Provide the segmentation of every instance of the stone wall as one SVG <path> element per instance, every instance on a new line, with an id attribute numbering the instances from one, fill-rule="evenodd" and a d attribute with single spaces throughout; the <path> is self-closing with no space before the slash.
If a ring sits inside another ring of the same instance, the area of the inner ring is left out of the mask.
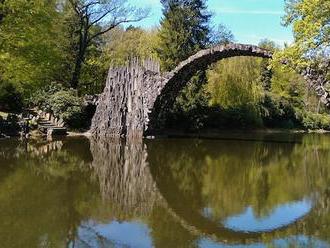
<path id="1" fill-rule="evenodd" d="M 153 106 L 155 100 L 161 91 L 163 79 L 159 72 L 159 65 L 150 61 L 146 64 L 135 61 L 125 67 L 110 69 L 104 91 L 99 97 L 99 102 L 94 116 L 92 121 L 91 132 L 93 136 L 108 137 L 119 137 L 126 136 L 135 137 L 133 136 L 141 137 L 147 128 L 149 121 L 149 113 Z"/>

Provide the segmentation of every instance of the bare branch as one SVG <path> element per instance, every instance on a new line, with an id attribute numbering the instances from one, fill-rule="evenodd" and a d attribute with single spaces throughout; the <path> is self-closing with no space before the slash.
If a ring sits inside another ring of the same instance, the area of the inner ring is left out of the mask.
<path id="1" fill-rule="evenodd" d="M 88 8 L 91 6 L 99 4 L 101 4 L 100 1 L 93 1 L 95 2 L 91 2 L 83 6 L 83 8 L 87 9 Z"/>
<path id="2" fill-rule="evenodd" d="M 99 13 L 102 15 L 100 16 L 96 19 L 90 23 L 89 27 L 94 25 L 101 21 L 101 20 L 110 14 L 114 11 L 115 11 L 116 7 L 115 7 L 111 9 L 110 9 L 102 14 L 101 10 Z"/>
<path id="3" fill-rule="evenodd" d="M 95 34 L 90 38 L 88 39 L 88 43 L 89 43 L 94 39 L 99 36 L 104 34 L 108 32 L 114 28 L 120 25 L 121 24 L 126 23 L 137 22 L 142 20 L 146 17 L 138 17 L 140 18 L 132 19 L 122 20 L 111 24 L 109 27 L 104 30 L 99 32 Z"/>
<path id="4" fill-rule="evenodd" d="M 147 9 L 141 9 L 133 7 L 128 4 L 128 0 L 68 0 L 80 21 L 79 40 L 76 62 L 71 84 L 74 88 L 78 86 L 81 70 L 81 66 L 85 58 L 87 50 L 93 40 L 98 37 L 108 32 L 119 25 L 124 23 L 137 22 L 147 17 L 149 12 Z M 100 28 L 100 32 L 94 33 L 92 27 Z"/>

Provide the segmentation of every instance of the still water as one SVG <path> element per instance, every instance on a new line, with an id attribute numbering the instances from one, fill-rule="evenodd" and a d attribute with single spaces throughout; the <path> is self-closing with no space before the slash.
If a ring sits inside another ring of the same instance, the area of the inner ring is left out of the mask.
<path id="1" fill-rule="evenodd" d="M 302 134 L 291 135 L 278 134 L 256 137 L 231 136 L 236 139 L 211 140 L 183 139 L 162 139 L 138 141 L 99 141 L 82 138 L 70 138 L 54 141 L 32 141 L 25 143 L 14 139 L 0 140 L 0 247 L 137 247 L 208 247 L 213 248 L 228 247 L 330 247 L 330 135 Z"/>

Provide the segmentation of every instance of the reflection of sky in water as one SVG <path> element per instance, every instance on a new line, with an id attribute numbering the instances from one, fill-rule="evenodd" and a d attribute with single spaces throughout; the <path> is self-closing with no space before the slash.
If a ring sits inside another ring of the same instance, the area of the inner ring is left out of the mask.
<path id="1" fill-rule="evenodd" d="M 286 226 L 305 215 L 311 210 L 312 206 L 312 202 L 308 198 L 303 200 L 294 202 L 280 205 L 273 210 L 268 216 L 262 217 L 257 217 L 254 213 L 252 207 L 248 207 L 244 212 L 240 214 L 235 216 L 229 217 L 223 222 L 225 227 L 236 231 L 253 232 L 270 231 L 280 227 Z"/>
<path id="2" fill-rule="evenodd" d="M 82 243 L 88 244 L 91 247 L 98 247 L 102 244 L 106 246 L 100 246 L 103 247 L 152 247 L 152 240 L 149 233 L 150 231 L 147 225 L 139 222 L 120 222 L 114 221 L 108 224 L 95 224 L 87 223 L 83 228 L 79 228 L 79 232 L 78 236 L 84 241 Z"/>
<path id="3" fill-rule="evenodd" d="M 87 245 L 90 247 L 125 247 L 148 248 L 154 247 L 153 246 L 152 236 L 150 234 L 150 230 L 147 225 L 140 222 L 121 222 L 114 221 L 108 224 L 97 224 L 91 221 L 86 223 L 79 228 L 78 235 L 80 240 L 76 242 L 77 247 L 84 247 Z M 275 247 L 285 248 L 294 247 L 309 247 L 328 248 L 330 244 L 318 239 L 301 235 L 296 236 L 292 236 L 282 239 L 277 239 L 267 244 L 261 243 L 247 244 L 243 245 L 237 244 L 225 244 L 220 242 L 216 242 L 209 239 L 203 238 L 196 240 L 196 247 L 205 248 L 266 248 L 274 246 Z"/>
<path id="4" fill-rule="evenodd" d="M 203 248 L 263 248 L 274 247 L 281 248 L 302 247 L 329 248 L 329 244 L 326 243 L 321 240 L 314 238 L 307 237 L 302 235 L 298 235 L 300 236 L 291 236 L 285 239 L 278 239 L 272 242 L 271 241 L 271 245 L 267 244 L 258 243 L 246 245 L 233 245 L 218 243 L 215 242 L 207 239 L 202 239 L 198 241 L 198 247 Z"/>

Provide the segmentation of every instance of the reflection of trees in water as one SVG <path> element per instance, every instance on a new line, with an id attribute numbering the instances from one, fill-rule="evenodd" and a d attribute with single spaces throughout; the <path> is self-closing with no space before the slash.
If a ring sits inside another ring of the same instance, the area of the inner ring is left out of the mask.
<path id="1" fill-rule="evenodd" d="M 147 161 L 147 154 L 146 147 L 142 140 L 99 140 L 91 139 L 91 150 L 93 157 L 92 167 L 100 187 L 101 194 L 103 199 L 111 203 L 113 210 L 120 215 L 128 216 L 145 216 L 149 215 L 155 203 L 159 200 L 157 192 L 156 186 L 150 173 Z"/>
<path id="2" fill-rule="evenodd" d="M 16 156 L 5 166 L 12 167 L 9 171 L 6 167 L 0 167 L 0 174 L 4 175 L 0 182 L 0 218 L 2 222 L 0 225 L 0 238 L 2 247 L 38 247 L 42 244 L 48 244 L 49 247 L 65 247 L 67 242 L 69 242 L 77 236 L 76 231 L 82 221 L 90 214 L 95 202 L 95 187 L 89 183 L 90 176 L 86 151 L 87 147 L 87 155 L 90 149 L 82 139 L 78 140 L 66 140 L 48 143 L 42 141 L 25 143 L 17 141 L 10 152 Z M 74 148 L 77 145 L 86 152 L 80 153 Z M 12 141 L 8 140 L 4 145 L 10 145 Z"/>
<path id="3" fill-rule="evenodd" d="M 325 201 L 327 206 L 329 199 L 326 193 L 329 183 L 330 168 L 328 161 L 330 162 L 329 143 L 317 148 L 322 142 L 308 140 L 310 136 L 306 136 L 297 143 L 292 143 L 228 141 L 221 142 L 215 141 L 170 140 L 154 141 L 150 142 L 148 151 L 151 170 L 161 194 L 178 213 L 183 213 L 182 217 L 187 221 L 202 226 L 194 215 L 199 214 L 219 223 L 227 217 L 243 213 L 247 206 L 252 206 L 257 217 L 264 217 L 272 214 L 273 209 L 282 204 L 298 201 L 306 197 L 315 197 L 315 207 L 309 215 L 290 227 L 279 230 L 272 235 L 268 236 L 269 240 L 277 236 L 291 235 L 303 233 L 314 236 L 319 233 L 320 228 L 324 234 L 329 231 L 330 222 L 329 217 L 330 213 L 328 207 L 322 207 L 321 202 Z M 320 218 L 314 215 L 318 211 L 322 213 L 323 227 L 314 228 L 313 222 Z M 189 205 L 193 209 L 186 209 Z M 327 236 L 323 235 L 326 240 Z"/>
<path id="4" fill-rule="evenodd" d="M 63 239 L 82 246 L 94 241 L 101 247 L 115 245 L 112 240 L 99 234 L 89 220 L 93 219 L 99 223 L 110 223 L 114 220 L 130 221 L 138 219 L 148 224 L 156 247 L 178 246 L 185 247 L 193 247 L 200 236 L 206 235 L 219 241 L 227 232 L 219 227 L 219 220 L 242 212 L 247 205 L 252 206 L 256 214 L 261 217 L 269 215 L 274 207 L 284 203 L 300 200 L 307 195 L 315 195 L 315 207 L 311 213 L 300 221 L 284 229 L 250 240 L 238 233 L 229 233 L 228 242 L 247 243 L 258 240 L 270 243 L 276 238 L 287 237 L 297 234 L 304 234 L 329 240 L 328 235 L 330 227 L 330 164 L 329 139 L 316 136 L 306 136 L 298 143 L 273 143 L 234 141 L 157 140 L 147 141 L 148 149 L 142 141 L 113 141 L 70 139 L 53 144 L 41 145 L 31 144 L 29 156 L 23 153 L 20 146 L 15 154 L 16 162 L 27 166 L 18 166 L 6 174 L 0 172 L 0 219 L 5 223 L 18 223 L 14 226 L 0 224 L 0 239 L 21 247 L 24 241 L 32 247 L 43 238 L 50 243 L 64 245 Z M 0 155 L 0 161 L 8 161 L 8 156 L 4 157 Z M 23 203 L 26 213 L 19 214 Z M 8 147 L 14 147 L 14 143 L 8 143 Z M 4 150 L 6 146 L 0 146 L 0 152 Z M 209 213 L 204 213 L 208 208 L 213 210 Z M 17 237 L 18 232 L 26 236 Z M 23 230 L 37 230 L 30 233 Z"/>
<path id="5" fill-rule="evenodd" d="M 296 194 L 297 190 L 302 192 L 305 187 L 301 189 L 303 181 L 291 189 L 293 193 L 291 194 L 282 188 L 288 186 L 283 182 L 288 178 L 283 178 L 282 172 L 285 176 L 290 177 L 283 166 L 283 158 L 289 157 L 294 145 L 290 144 L 285 145 L 273 143 L 268 144 L 258 143 L 232 141 L 221 142 L 213 141 L 201 142 L 169 140 L 167 141 L 153 142 L 148 151 L 150 159 L 152 165 L 157 165 L 161 164 L 163 166 L 151 166 L 159 186 L 166 193 L 172 193 L 168 186 L 176 187 L 178 192 L 173 201 L 181 203 L 180 199 L 186 199 L 193 208 L 201 210 L 208 207 L 213 209 L 213 214 L 216 219 L 220 219 L 229 215 L 233 215 L 242 212 L 247 204 L 255 206 L 260 214 L 263 212 L 268 213 L 267 208 L 285 202 L 289 199 L 292 200 L 292 194 Z M 296 199 L 298 201 L 303 194 L 297 194 Z M 275 195 L 281 192 L 285 195 L 278 197 Z M 282 189 L 277 188 L 281 185 Z M 285 196 L 286 193 L 290 195 Z"/>
<path id="6" fill-rule="evenodd" d="M 313 198 L 315 206 L 311 213 L 304 219 L 304 221 L 288 228 L 285 233 L 289 234 L 294 231 L 317 237 L 322 239 L 325 241 L 330 242 L 330 179 L 330 142 L 329 135 L 305 135 L 301 144 L 296 146 L 293 152 L 292 157 L 293 161 L 301 161 L 300 168 L 304 173 L 301 180 L 305 180 L 314 196 Z M 293 166 L 299 168 L 297 163 L 293 163 Z"/>
<path id="7" fill-rule="evenodd" d="M 0 163 L 2 166 L 6 166 L 10 164 L 12 165 L 10 166 L 14 166 L 13 162 L 22 154 L 25 152 L 24 146 L 22 146 L 20 141 L 17 139 L 0 139 Z"/>
<path id="8" fill-rule="evenodd" d="M 47 142 L 46 141 L 40 142 L 29 142 L 26 147 L 27 147 L 25 155 L 23 157 L 25 165 L 30 167 L 34 173 L 49 180 L 53 180 L 57 178 L 61 178 L 64 180 L 69 180 L 75 175 L 83 173 L 87 176 L 92 172 L 88 165 L 92 158 L 88 148 L 89 144 L 87 139 L 68 139 L 66 140 L 62 140 Z"/>
<path id="9" fill-rule="evenodd" d="M 35 144 L 30 142 L 26 144 L 27 152 L 32 157 L 41 157 L 45 155 L 47 155 L 51 152 L 58 151 L 60 151 L 63 146 L 63 141 L 61 140 L 57 140 L 59 141 L 46 142 L 40 143 L 42 144 L 38 143 Z"/>

